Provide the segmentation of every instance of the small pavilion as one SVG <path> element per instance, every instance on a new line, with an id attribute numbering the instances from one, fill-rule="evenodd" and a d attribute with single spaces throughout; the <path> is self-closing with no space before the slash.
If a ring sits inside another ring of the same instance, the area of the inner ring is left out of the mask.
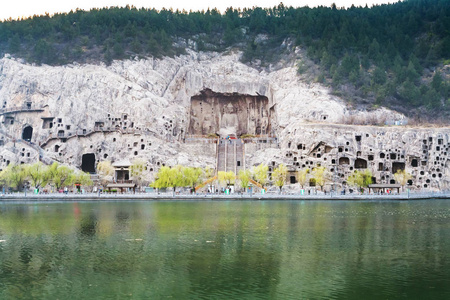
<path id="1" fill-rule="evenodd" d="M 368 185 L 369 191 L 370 194 L 371 189 L 376 193 L 380 191 L 386 194 L 387 190 L 392 190 L 397 189 L 397 192 L 400 193 L 401 184 L 370 184 Z"/>
<path id="2" fill-rule="evenodd" d="M 127 160 L 122 160 L 124 161 L 119 161 L 112 164 L 112 166 L 115 168 L 113 182 L 107 185 L 108 191 L 111 191 L 111 189 L 120 189 L 120 193 L 124 193 L 124 190 L 131 189 L 132 189 L 134 194 L 137 186 L 131 179 L 130 181 L 130 169 L 131 163 Z"/>

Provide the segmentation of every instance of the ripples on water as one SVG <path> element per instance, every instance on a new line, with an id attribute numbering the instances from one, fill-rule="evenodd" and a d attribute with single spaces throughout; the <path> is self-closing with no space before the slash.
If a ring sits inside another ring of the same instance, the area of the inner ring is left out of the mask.
<path id="1" fill-rule="evenodd" d="M 158 299 L 162 298 L 193 299 L 450 299 L 450 221 L 450 201 L 405 202 L 335 202 L 267 201 L 245 202 L 232 201 L 216 202 L 135 202 L 0 204 L 0 299 Z"/>

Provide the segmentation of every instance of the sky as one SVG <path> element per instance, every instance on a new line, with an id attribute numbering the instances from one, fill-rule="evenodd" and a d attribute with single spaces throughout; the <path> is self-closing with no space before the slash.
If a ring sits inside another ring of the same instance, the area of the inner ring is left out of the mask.
<path id="1" fill-rule="evenodd" d="M 262 7 L 272 7 L 278 5 L 281 1 L 286 6 L 300 7 L 308 5 L 310 7 L 321 5 L 328 6 L 335 2 L 338 7 L 349 7 L 353 4 L 356 6 L 365 6 L 366 4 L 370 7 L 374 4 L 390 3 L 397 2 L 397 0 L 287 0 L 283 1 L 279 0 L 224 0 L 220 1 L 202 0 L 75 0 L 77 1 L 64 0 L 3 0 L 0 9 L 0 20 L 11 18 L 14 19 L 48 13 L 53 14 L 59 12 L 69 12 L 78 8 L 85 10 L 113 6 L 118 6 L 133 5 L 138 8 L 144 7 L 160 9 L 164 7 L 182 10 L 199 10 L 211 8 L 216 8 L 223 12 L 227 7 L 240 8 L 257 6 Z"/>

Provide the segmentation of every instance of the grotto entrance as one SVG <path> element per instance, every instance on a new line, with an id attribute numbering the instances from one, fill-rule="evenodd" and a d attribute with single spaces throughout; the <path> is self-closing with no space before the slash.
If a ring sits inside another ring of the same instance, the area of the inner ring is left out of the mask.
<path id="1" fill-rule="evenodd" d="M 405 170 L 405 163 L 399 162 L 394 162 L 392 165 L 392 173 L 394 174 L 398 172 L 398 171 L 402 171 Z"/>
<path id="2" fill-rule="evenodd" d="M 22 135 L 22 139 L 26 141 L 30 142 L 32 137 L 33 129 L 31 126 L 26 126 L 23 130 Z"/>
<path id="3" fill-rule="evenodd" d="M 252 135 L 269 135 L 271 130 L 271 121 L 268 97 L 259 95 L 250 95 L 235 93 L 218 93 L 209 89 L 205 89 L 191 98 L 190 117 L 188 132 L 189 135 L 199 136 L 218 135 L 222 137 L 233 136 L 239 137 L 245 134 Z"/>
<path id="4" fill-rule="evenodd" d="M 95 167 L 95 154 L 93 153 L 82 154 L 82 163 L 81 167 L 82 171 L 90 173 L 94 173 L 96 172 Z"/>
<path id="5" fill-rule="evenodd" d="M 363 159 L 359 158 L 355 160 L 355 164 L 354 165 L 355 169 L 366 169 L 367 167 L 367 161 Z"/>

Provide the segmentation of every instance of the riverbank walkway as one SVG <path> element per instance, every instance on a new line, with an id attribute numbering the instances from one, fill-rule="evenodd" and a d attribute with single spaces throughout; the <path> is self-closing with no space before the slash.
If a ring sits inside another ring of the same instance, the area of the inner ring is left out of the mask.
<path id="1" fill-rule="evenodd" d="M 212 200 L 223 201 L 236 201 L 249 200 L 253 201 L 264 200 L 274 201 L 291 200 L 326 200 L 330 201 L 339 200 L 372 201 L 377 201 L 420 200 L 443 199 L 450 199 L 450 191 L 445 192 L 415 193 L 385 194 L 348 194 L 344 195 L 331 193 L 314 195 L 286 194 L 233 194 L 229 195 L 221 194 L 174 194 L 170 192 L 163 193 L 109 194 L 105 193 L 101 194 L 96 193 L 74 194 L 73 193 L 65 194 L 58 193 L 52 194 L 34 194 L 26 193 L 0 194 L 0 203 L 13 202 L 27 202 L 40 201 L 44 202 L 79 201 L 164 201 L 208 201 Z"/>

